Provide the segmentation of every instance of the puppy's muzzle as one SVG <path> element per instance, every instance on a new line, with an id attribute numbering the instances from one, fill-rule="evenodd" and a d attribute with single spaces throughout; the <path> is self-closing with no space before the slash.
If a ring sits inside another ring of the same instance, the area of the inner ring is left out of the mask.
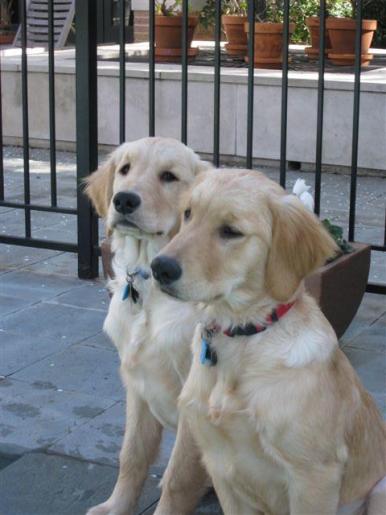
<path id="1" fill-rule="evenodd" d="M 182 273 L 182 269 L 178 262 L 173 258 L 166 256 L 161 255 L 153 259 L 151 266 L 153 276 L 161 285 L 166 286 L 170 285 L 181 277 Z"/>
<path id="2" fill-rule="evenodd" d="M 138 208 L 141 203 L 141 199 L 139 195 L 133 192 L 129 191 L 130 192 L 120 192 L 115 195 L 113 201 L 115 209 L 118 213 L 125 215 L 130 214 Z"/>

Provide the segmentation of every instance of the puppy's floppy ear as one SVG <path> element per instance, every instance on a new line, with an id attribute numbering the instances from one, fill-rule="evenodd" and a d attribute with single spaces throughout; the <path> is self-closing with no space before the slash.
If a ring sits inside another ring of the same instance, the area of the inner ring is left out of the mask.
<path id="1" fill-rule="evenodd" d="M 113 190 L 114 171 L 115 165 L 112 155 L 98 169 L 85 179 L 86 188 L 85 189 L 85 193 L 90 199 L 99 216 L 103 218 L 106 217 L 111 199 Z"/>
<path id="2" fill-rule="evenodd" d="M 213 165 L 210 162 L 199 159 L 196 166 L 195 174 L 196 176 L 202 173 L 213 169 Z"/>
<path id="3" fill-rule="evenodd" d="M 291 195 L 271 197 L 269 204 L 272 214 L 273 226 L 272 243 L 268 258 L 266 269 L 266 287 L 269 293 L 275 300 L 286 301 L 293 295 L 303 279 L 317 268 L 322 265 L 338 251 L 337 246 L 316 216 L 307 210 L 295 196 Z"/>

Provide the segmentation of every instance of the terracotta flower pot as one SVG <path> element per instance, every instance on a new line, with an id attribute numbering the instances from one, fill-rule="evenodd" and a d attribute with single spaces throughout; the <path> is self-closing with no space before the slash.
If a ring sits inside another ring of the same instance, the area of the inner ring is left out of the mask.
<path id="1" fill-rule="evenodd" d="M 370 266 L 370 261 L 371 251 L 370 246 L 365 244 L 351 243 L 354 248 L 353 252 L 342 256 L 318 269 L 315 273 L 308 277 L 305 282 L 307 290 L 317 301 L 322 311 L 334 329 L 338 337 L 341 337 L 348 327 L 353 319 L 361 303 L 366 288 Z"/>
<path id="2" fill-rule="evenodd" d="M 0 32 L 0 45 L 9 45 L 13 44 L 13 43 L 16 33 L 12 31 L 7 31 L 3 30 L 5 31 Z"/>
<path id="3" fill-rule="evenodd" d="M 155 18 L 155 56 L 157 62 L 174 62 L 180 60 L 182 53 L 182 24 L 183 20 L 182 16 L 165 16 L 157 15 Z M 195 29 L 198 23 L 198 16 L 188 16 L 188 57 L 195 57 L 198 53 L 198 49 L 190 47 L 192 42 Z"/>
<path id="4" fill-rule="evenodd" d="M 260 68 L 282 68 L 282 57 L 283 35 L 284 25 L 281 23 L 263 23 L 255 22 L 255 29 L 254 56 L 254 66 Z M 291 23 L 290 24 L 289 30 L 291 35 L 295 29 L 295 24 Z M 249 29 L 249 24 L 245 22 L 244 29 L 247 34 Z M 244 59 L 248 62 L 248 56 Z"/>
<path id="5" fill-rule="evenodd" d="M 327 18 L 326 25 L 331 43 L 331 50 L 328 54 L 329 59 L 336 65 L 353 65 L 355 62 L 355 42 L 356 20 L 348 18 Z M 362 20 L 362 45 L 361 62 L 363 66 L 367 66 L 374 56 L 368 52 L 371 45 L 374 34 L 377 27 L 377 20 Z"/>
<path id="6" fill-rule="evenodd" d="M 225 46 L 226 51 L 229 55 L 236 56 L 244 57 L 246 55 L 248 43 L 247 39 L 247 35 L 244 30 L 244 25 L 247 20 L 247 16 L 227 15 L 222 15 L 222 22 L 228 43 Z"/>
<path id="7" fill-rule="evenodd" d="M 311 46 L 305 48 L 305 52 L 310 59 L 317 59 L 319 56 L 319 51 L 320 29 L 320 21 L 319 17 L 312 17 L 306 18 L 306 24 L 311 36 Z M 327 29 L 326 28 L 325 35 L 325 55 L 331 50 L 331 45 Z"/>

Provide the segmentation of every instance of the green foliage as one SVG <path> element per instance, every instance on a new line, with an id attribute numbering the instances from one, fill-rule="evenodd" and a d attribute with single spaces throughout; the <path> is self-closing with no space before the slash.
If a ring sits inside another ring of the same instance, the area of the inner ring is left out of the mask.
<path id="1" fill-rule="evenodd" d="M 343 228 L 339 226 L 334 225 L 327 219 L 325 219 L 321 222 L 334 240 L 340 249 L 342 254 L 347 254 L 352 252 L 353 248 L 343 237 Z"/>
<path id="2" fill-rule="evenodd" d="M 385 0 L 369 0 L 364 3 L 363 14 L 363 19 L 376 19 L 378 22 L 378 27 L 374 37 L 373 46 L 381 48 L 386 48 L 386 4 Z"/>
<path id="3" fill-rule="evenodd" d="M 246 16 L 247 14 L 248 4 L 247 0 L 222 0 L 222 14 L 227 15 L 237 15 Z M 213 25 L 215 20 L 216 4 L 215 0 L 207 0 L 205 4 L 200 13 L 200 22 L 206 29 Z"/>
<path id="4" fill-rule="evenodd" d="M 309 41 L 309 34 L 306 25 L 306 18 L 320 15 L 320 0 L 291 0 L 290 7 L 290 16 L 291 20 L 296 26 L 295 31 L 292 37 L 292 41 L 296 43 L 304 43 Z M 257 6 L 256 21 L 283 22 L 283 0 L 261 0 L 256 2 Z M 354 6 L 357 0 L 326 0 L 326 14 L 330 16 L 345 17 L 352 17 L 354 12 Z M 380 34 L 380 41 L 386 40 L 386 2 L 383 0 L 364 0 L 364 14 L 368 12 L 373 12 L 377 14 L 370 17 L 384 20 Z M 235 0 L 223 0 L 222 5 L 222 14 L 247 15 L 248 2 Z M 205 28 L 213 26 L 215 17 L 215 0 L 207 0 L 200 14 L 200 21 Z M 363 17 L 369 17 L 367 14 Z"/>
<path id="5" fill-rule="evenodd" d="M 157 15 L 168 16 L 173 16 L 179 13 L 182 0 L 175 0 L 172 4 L 168 4 L 167 0 L 161 0 L 155 2 L 155 11 Z"/>
<path id="6" fill-rule="evenodd" d="M 0 28 L 5 29 L 9 28 L 11 24 L 12 19 L 13 9 L 14 0 L 0 0 Z"/>

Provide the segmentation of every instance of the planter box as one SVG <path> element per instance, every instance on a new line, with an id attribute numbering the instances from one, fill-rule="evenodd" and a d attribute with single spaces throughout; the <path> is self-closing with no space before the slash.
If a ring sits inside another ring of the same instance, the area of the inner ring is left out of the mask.
<path id="1" fill-rule="evenodd" d="M 369 245 L 365 244 L 353 243 L 354 252 L 342 256 L 330 263 L 322 267 L 306 279 L 305 283 L 307 291 L 316 299 L 322 311 L 334 329 L 338 337 L 341 337 L 352 321 L 361 303 L 366 288 L 370 266 L 371 249 Z M 101 244 L 101 250 L 104 276 L 106 279 L 114 276 L 112 268 L 112 254 L 109 240 L 105 239 Z"/>
<path id="2" fill-rule="evenodd" d="M 322 311 L 334 329 L 339 339 L 344 333 L 353 319 L 361 303 L 366 288 L 370 266 L 371 250 L 369 245 L 356 243 L 351 243 L 354 248 L 354 252 L 342 256 L 330 263 L 320 268 L 313 274 L 307 278 L 305 282 L 307 291 L 316 299 Z"/>

